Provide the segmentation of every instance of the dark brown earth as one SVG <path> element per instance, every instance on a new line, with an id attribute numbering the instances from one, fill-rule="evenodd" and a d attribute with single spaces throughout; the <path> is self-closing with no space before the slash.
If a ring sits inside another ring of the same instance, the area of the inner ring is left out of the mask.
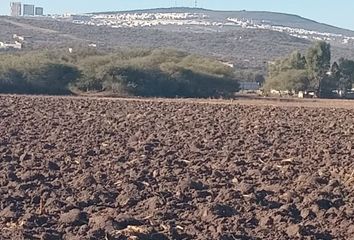
<path id="1" fill-rule="evenodd" d="M 218 104 L 158 101 L 148 101 L 45 97 L 0 96 L 0 239 L 199 239 L 354 239 L 354 146 L 354 110 L 338 108 L 318 108 L 230 104 Z"/>

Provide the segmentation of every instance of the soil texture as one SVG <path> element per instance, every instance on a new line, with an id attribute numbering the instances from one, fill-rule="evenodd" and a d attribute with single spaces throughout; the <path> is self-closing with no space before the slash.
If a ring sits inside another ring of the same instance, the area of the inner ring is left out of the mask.
<path id="1" fill-rule="evenodd" d="M 354 239 L 354 110 L 341 108 L 317 108 L 237 104 L 213 104 L 190 102 L 147 101 L 54 97 L 0 96 L 0 239 L 157 239 L 218 239 L 222 240 L 273 239 Z"/>

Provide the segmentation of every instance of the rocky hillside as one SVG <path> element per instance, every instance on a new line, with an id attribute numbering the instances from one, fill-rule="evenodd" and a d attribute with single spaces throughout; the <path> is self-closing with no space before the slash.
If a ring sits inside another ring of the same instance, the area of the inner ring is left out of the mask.
<path id="1" fill-rule="evenodd" d="M 215 57 L 231 64 L 240 69 L 251 69 L 264 72 L 267 61 L 277 58 L 296 50 L 304 51 L 316 40 L 325 40 L 331 43 L 333 47 L 334 60 L 340 57 L 354 58 L 354 32 L 320 23 L 293 15 L 265 12 L 253 12 L 243 11 L 231 12 L 213 11 L 201 9 L 181 8 L 172 8 L 170 9 L 162 9 L 142 10 L 126 12 L 113 12 L 66 16 L 53 16 L 49 18 L 0 18 L 0 30 L 2 34 L 0 41 L 10 41 L 13 34 L 25 36 L 24 50 L 29 49 L 55 48 L 59 47 L 68 48 L 74 48 L 78 46 L 89 46 L 104 49 L 110 49 L 120 47 L 156 48 L 160 47 L 177 49 L 193 53 Z"/>

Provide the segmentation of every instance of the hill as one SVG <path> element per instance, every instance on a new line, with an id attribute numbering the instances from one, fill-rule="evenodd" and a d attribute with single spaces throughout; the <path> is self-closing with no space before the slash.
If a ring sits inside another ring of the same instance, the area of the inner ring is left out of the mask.
<path id="1" fill-rule="evenodd" d="M 216 58 L 234 65 L 236 68 L 254 72 L 264 72 L 267 62 L 296 50 L 304 51 L 316 40 L 326 40 L 332 44 L 333 59 L 340 57 L 354 58 L 354 32 L 320 23 L 294 15 L 266 12 L 259 12 L 237 11 L 232 12 L 185 8 L 169 8 L 119 12 L 94 13 L 81 15 L 63 16 L 52 16 L 48 18 L 22 18 L 0 17 L 0 30 L 2 34 L 0 41 L 11 41 L 13 33 L 26 37 L 24 50 L 51 48 L 75 48 L 79 46 L 92 46 L 109 51 L 116 48 L 171 48 Z"/>
<path id="2" fill-rule="evenodd" d="M 96 13 L 90 13 L 95 15 L 102 14 L 131 14 L 154 13 L 199 13 L 206 14 L 211 21 L 216 21 L 227 22 L 227 18 L 234 18 L 250 20 L 254 21 L 256 23 L 265 23 L 274 26 L 282 26 L 286 27 L 303 29 L 313 31 L 323 32 L 335 34 L 339 34 L 349 36 L 354 36 L 354 31 L 337 27 L 322 23 L 296 15 L 292 14 L 281 13 L 264 11 L 221 11 L 211 10 L 199 8 L 185 8 L 162 8 L 141 10 L 125 11 L 106 12 Z"/>

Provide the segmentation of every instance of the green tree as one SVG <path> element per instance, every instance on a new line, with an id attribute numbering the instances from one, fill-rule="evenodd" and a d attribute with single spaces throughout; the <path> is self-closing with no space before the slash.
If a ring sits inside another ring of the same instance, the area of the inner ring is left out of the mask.
<path id="1" fill-rule="evenodd" d="M 287 63 L 289 69 L 294 69 L 301 70 L 306 68 L 306 60 L 305 56 L 304 56 L 298 51 L 294 51 L 294 52 L 290 54 L 290 56 L 286 59 L 286 63 Z"/>
<path id="2" fill-rule="evenodd" d="M 316 42 L 308 51 L 306 58 L 307 66 L 310 82 L 310 87 L 317 92 L 320 97 L 321 95 L 322 88 L 326 88 L 323 85 L 323 81 L 327 75 L 330 68 L 331 52 L 330 44 L 323 41 Z"/>
<path id="3" fill-rule="evenodd" d="M 307 75 L 306 66 L 306 59 L 299 51 L 295 51 L 287 57 L 283 59 L 278 60 L 269 64 L 268 67 L 268 77 L 265 83 L 264 87 L 267 91 L 273 89 L 278 90 L 299 91 L 306 90 L 309 84 L 309 80 Z"/>
<path id="4" fill-rule="evenodd" d="M 354 81 L 354 61 L 342 58 L 340 59 L 339 60 L 339 64 L 336 62 L 333 63 L 331 67 L 331 71 L 330 72 L 331 74 L 323 79 L 322 90 L 322 95 L 327 97 L 333 95 L 333 90 L 337 90 L 340 95 L 341 96 L 345 96 L 348 91 L 352 88 L 352 85 Z"/>
<path id="5" fill-rule="evenodd" d="M 299 91 L 303 91 L 307 89 L 309 82 L 306 70 L 292 69 L 288 69 L 290 70 L 283 71 L 277 75 L 271 78 L 268 78 L 264 86 L 264 89 L 268 90 L 275 89 L 275 90 L 292 91 L 298 92 Z"/>
<path id="6" fill-rule="evenodd" d="M 257 74 L 254 76 L 254 80 L 257 84 L 258 83 L 259 86 L 263 86 L 264 85 L 265 79 L 263 75 L 261 74 Z"/>
<path id="7" fill-rule="evenodd" d="M 28 81 L 30 81 L 33 91 L 34 92 L 38 91 L 41 93 L 49 94 L 68 93 L 68 89 L 69 85 L 79 78 L 80 74 L 79 70 L 75 66 L 66 64 L 54 63 L 47 63 L 32 70 L 32 74 L 28 77 Z"/>
<path id="8" fill-rule="evenodd" d="M 340 59 L 339 60 L 339 67 L 340 76 L 338 86 L 338 90 L 342 91 L 345 94 L 348 90 L 352 88 L 352 85 L 354 81 L 354 61 L 342 58 Z"/>

